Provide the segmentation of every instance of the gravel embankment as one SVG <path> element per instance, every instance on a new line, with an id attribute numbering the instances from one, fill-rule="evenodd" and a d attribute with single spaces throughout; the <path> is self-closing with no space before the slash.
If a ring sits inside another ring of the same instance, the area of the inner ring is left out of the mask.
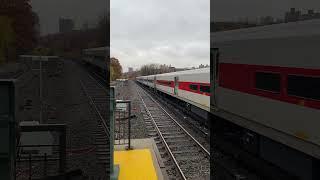
<path id="1" fill-rule="evenodd" d="M 81 77 L 87 73 L 75 63 L 71 61 L 65 60 L 55 64 L 49 64 L 43 68 L 46 69 L 43 74 L 43 98 L 44 110 L 42 123 L 54 124 L 55 123 L 67 125 L 67 171 L 78 169 L 82 170 L 84 174 L 83 179 L 95 179 L 106 178 L 105 167 L 104 165 L 98 163 L 95 150 L 95 141 L 94 132 L 97 127 L 97 123 L 95 119 L 95 115 L 89 103 L 88 99 L 81 88 L 80 81 Z M 30 121 L 32 120 L 39 121 L 39 103 L 39 72 L 29 72 L 24 74 L 18 84 L 17 93 L 18 91 L 17 107 L 18 111 L 17 116 L 20 121 Z M 57 172 L 57 169 L 52 168 L 47 171 L 53 173 Z M 33 175 L 37 176 L 41 174 L 35 174 Z"/>
<path id="2" fill-rule="evenodd" d="M 144 138 L 148 138 L 146 125 L 145 124 L 141 111 L 140 107 L 141 105 L 139 97 L 137 93 L 135 82 L 131 81 L 128 81 L 128 83 L 123 85 L 119 83 L 117 84 L 116 89 L 116 98 L 119 99 L 127 100 L 131 100 L 132 106 L 131 104 L 132 110 L 132 114 L 136 115 L 136 118 L 132 119 L 131 120 L 131 137 L 134 139 Z"/>

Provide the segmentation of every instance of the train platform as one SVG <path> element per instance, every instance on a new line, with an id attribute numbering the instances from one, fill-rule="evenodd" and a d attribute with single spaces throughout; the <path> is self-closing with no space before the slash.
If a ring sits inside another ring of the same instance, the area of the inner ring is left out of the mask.
<path id="1" fill-rule="evenodd" d="M 131 150 L 126 150 L 127 145 L 115 145 L 114 158 L 114 164 L 119 166 L 119 173 L 118 180 L 128 180 L 126 179 L 135 180 L 160 180 L 167 179 L 166 171 L 159 152 L 153 138 L 148 138 L 144 139 L 131 139 Z"/>

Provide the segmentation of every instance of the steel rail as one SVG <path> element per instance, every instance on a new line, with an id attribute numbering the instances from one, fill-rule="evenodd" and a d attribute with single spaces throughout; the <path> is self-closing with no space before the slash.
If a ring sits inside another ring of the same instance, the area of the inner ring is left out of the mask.
<path id="1" fill-rule="evenodd" d="M 160 137 L 165 145 L 166 148 L 169 153 L 175 164 L 178 169 L 181 176 L 184 180 L 188 180 L 187 179 L 185 176 L 178 163 L 172 152 L 163 136 L 158 126 L 150 112 L 145 103 L 142 97 L 139 92 L 137 92 L 148 114 L 156 128 L 157 131 Z"/>
<path id="2" fill-rule="evenodd" d="M 95 103 L 94 102 L 93 98 L 89 95 L 87 90 L 85 86 L 82 81 L 81 79 L 80 81 L 81 87 L 82 87 L 86 95 L 89 99 L 90 100 L 90 104 L 91 104 L 98 115 L 100 120 L 102 123 L 104 132 L 105 132 L 108 137 L 110 137 L 110 133 L 107 125 L 106 124 L 105 120 L 98 109 Z M 98 83 L 101 88 L 102 86 Z M 92 79 L 94 77 L 92 77 L 89 75 Z M 104 90 L 106 91 L 105 88 Z"/>
<path id="3" fill-rule="evenodd" d="M 195 142 L 196 142 L 197 145 L 209 156 L 210 156 L 210 152 L 200 143 L 189 133 L 186 129 L 171 116 L 162 106 L 145 91 L 147 95 L 147 97 L 148 95 L 150 99 L 154 102 L 169 116 L 183 131 Z M 143 89 L 140 87 L 139 87 L 139 88 Z"/>
<path id="4" fill-rule="evenodd" d="M 87 75 L 96 82 L 103 90 L 109 94 L 109 93 L 106 88 L 102 85 L 100 85 L 102 84 L 93 77 L 89 74 Z M 100 76 L 99 78 L 101 78 Z M 106 82 L 105 80 L 104 82 Z M 95 72 L 95 74 L 96 74 L 96 73 Z M 106 96 L 106 98 L 107 98 L 107 97 Z"/>
<path id="5" fill-rule="evenodd" d="M 95 75 L 93 76 L 95 76 L 105 83 L 107 84 L 107 82 L 102 76 L 97 73 L 93 72 L 90 72 Z"/>

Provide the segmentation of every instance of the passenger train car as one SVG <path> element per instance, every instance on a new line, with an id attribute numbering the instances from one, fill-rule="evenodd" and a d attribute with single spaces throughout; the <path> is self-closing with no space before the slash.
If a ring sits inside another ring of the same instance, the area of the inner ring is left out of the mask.
<path id="1" fill-rule="evenodd" d="M 105 79 L 107 75 L 109 70 L 108 65 L 109 61 L 107 61 L 107 57 L 109 53 L 109 47 L 98 47 L 96 48 L 84 49 L 82 52 L 82 59 L 83 63 L 90 67 L 94 69 L 94 71 L 99 73 L 105 77 Z"/>
<path id="2" fill-rule="evenodd" d="M 82 53 L 83 53 L 83 61 L 84 61 L 89 64 L 99 67 L 102 69 L 106 69 L 107 65 L 106 64 L 106 58 L 108 54 L 109 48 L 107 47 L 98 47 L 96 48 L 84 49 Z"/>
<path id="3" fill-rule="evenodd" d="M 136 80 L 141 83 L 155 90 L 166 94 L 172 97 L 176 98 L 185 103 L 186 107 L 190 108 L 191 111 L 206 119 L 208 118 L 208 114 L 210 111 L 210 68 L 204 68 L 200 69 L 189 70 L 169 73 L 168 73 L 137 77 Z"/>
<path id="4" fill-rule="evenodd" d="M 213 146 L 233 155 L 247 166 L 267 179 L 292 179 L 284 174 L 289 174 L 300 179 L 320 179 L 320 55 L 319 51 L 320 39 L 320 20 L 303 21 L 271 25 L 212 33 L 211 38 L 212 55 L 211 64 L 211 93 L 212 130 Z"/>

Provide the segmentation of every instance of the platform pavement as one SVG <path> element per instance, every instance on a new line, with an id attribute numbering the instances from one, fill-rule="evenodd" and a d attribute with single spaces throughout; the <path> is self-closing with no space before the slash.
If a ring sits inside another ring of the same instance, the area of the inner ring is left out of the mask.
<path id="1" fill-rule="evenodd" d="M 131 144 L 132 150 L 138 150 L 145 149 L 149 149 L 151 154 L 153 165 L 157 175 L 158 180 L 164 180 L 168 179 L 165 166 L 163 162 L 159 151 L 153 138 L 146 138 L 144 139 L 131 139 Z M 115 145 L 114 151 L 125 151 L 128 145 Z M 120 174 L 121 172 L 121 164 L 120 166 Z"/>

